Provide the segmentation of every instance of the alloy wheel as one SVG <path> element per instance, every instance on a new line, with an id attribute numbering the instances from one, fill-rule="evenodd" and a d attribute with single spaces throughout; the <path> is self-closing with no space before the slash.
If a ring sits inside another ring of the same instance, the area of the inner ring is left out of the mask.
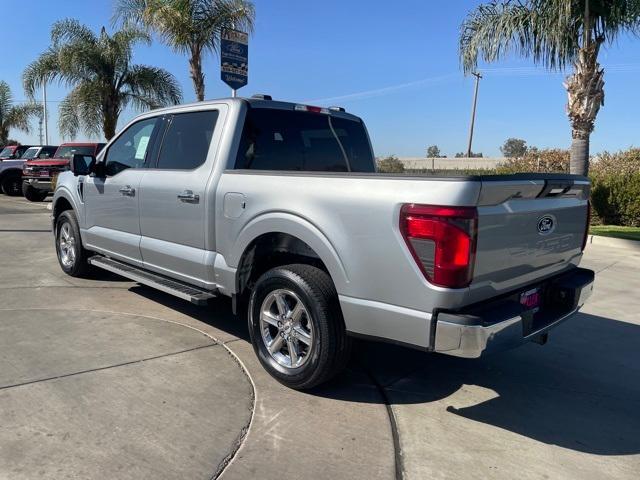
<path id="1" fill-rule="evenodd" d="M 286 289 L 279 289 L 271 292 L 266 296 L 260 309 L 260 329 L 263 342 L 271 357 L 280 365 L 287 368 L 297 368 L 303 366 L 309 359 L 313 350 L 314 332 L 312 319 L 305 305 L 293 291 Z"/>
<path id="2" fill-rule="evenodd" d="M 58 240 L 60 260 L 64 267 L 69 268 L 73 267 L 76 257 L 76 241 L 70 224 L 68 222 L 63 224 L 60 228 L 59 236 Z"/>

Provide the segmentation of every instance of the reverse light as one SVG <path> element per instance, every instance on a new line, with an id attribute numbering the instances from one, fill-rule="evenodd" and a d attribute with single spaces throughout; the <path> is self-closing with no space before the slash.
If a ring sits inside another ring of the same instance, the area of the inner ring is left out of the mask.
<path id="1" fill-rule="evenodd" d="M 400 231 L 415 261 L 427 280 L 434 285 L 450 288 L 464 288 L 471 283 L 476 250 L 478 217 L 476 207 L 454 207 L 408 204 L 401 207 L 400 218 Z"/>

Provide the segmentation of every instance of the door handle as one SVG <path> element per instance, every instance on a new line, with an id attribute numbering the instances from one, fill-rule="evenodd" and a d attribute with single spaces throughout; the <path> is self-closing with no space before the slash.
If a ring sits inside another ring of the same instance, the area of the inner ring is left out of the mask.
<path id="1" fill-rule="evenodd" d="M 199 195 L 195 194 L 192 190 L 184 190 L 183 192 L 178 194 L 177 197 L 180 201 L 184 202 L 193 203 L 199 203 Z"/>
<path id="2" fill-rule="evenodd" d="M 119 189 L 119 191 L 122 195 L 127 196 L 135 196 L 135 189 L 130 186 L 131 185 L 127 185 L 124 187 Z"/>

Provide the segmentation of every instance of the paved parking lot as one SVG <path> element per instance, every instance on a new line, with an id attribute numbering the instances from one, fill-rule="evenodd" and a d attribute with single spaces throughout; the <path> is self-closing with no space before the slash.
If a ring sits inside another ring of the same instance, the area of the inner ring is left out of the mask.
<path id="1" fill-rule="evenodd" d="M 596 291 L 583 313 L 553 331 L 547 346 L 530 345 L 478 361 L 425 354 L 392 346 L 358 342 L 348 371 L 334 382 L 310 393 L 293 392 L 272 381 L 255 360 L 244 325 L 231 314 L 229 302 L 221 299 L 208 308 L 199 308 L 169 296 L 106 274 L 85 281 L 64 276 L 56 262 L 46 206 L 0 195 L 0 479 L 65 478 L 318 478 L 516 478 L 636 479 L 640 470 L 640 294 L 640 252 L 590 245 L 583 264 L 598 271 Z"/>

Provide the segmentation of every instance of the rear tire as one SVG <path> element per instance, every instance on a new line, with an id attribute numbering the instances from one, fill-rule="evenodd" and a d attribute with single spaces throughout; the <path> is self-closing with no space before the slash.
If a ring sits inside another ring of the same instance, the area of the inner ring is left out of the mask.
<path id="1" fill-rule="evenodd" d="M 43 191 L 35 188 L 29 184 L 23 183 L 22 188 L 22 193 L 26 199 L 32 202 L 42 202 L 47 197 L 48 193 L 47 191 Z"/>
<path id="2" fill-rule="evenodd" d="M 322 270 L 309 265 L 295 264 L 271 269 L 259 278 L 251 294 L 248 310 L 249 331 L 254 350 L 264 368 L 278 381 L 291 388 L 299 390 L 309 389 L 329 380 L 345 367 L 350 355 L 351 340 L 347 335 L 335 288 L 328 274 Z"/>
<path id="3" fill-rule="evenodd" d="M 56 220 L 55 229 L 55 244 L 58 261 L 63 271 L 67 274 L 74 277 L 87 277 L 91 269 L 88 263 L 88 252 L 84 249 L 82 245 L 78 223 L 75 215 L 72 210 L 68 210 L 61 213 Z"/>
<path id="4" fill-rule="evenodd" d="M 20 173 L 16 174 L 9 173 L 2 179 L 1 186 L 2 190 L 6 195 L 11 196 L 18 196 L 22 194 L 22 178 Z"/>

